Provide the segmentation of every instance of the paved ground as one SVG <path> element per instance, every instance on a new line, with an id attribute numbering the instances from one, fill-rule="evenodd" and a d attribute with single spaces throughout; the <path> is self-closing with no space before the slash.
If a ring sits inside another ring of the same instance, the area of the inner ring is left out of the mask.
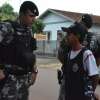
<path id="1" fill-rule="evenodd" d="M 42 58 L 37 58 L 37 66 L 41 68 L 41 67 L 44 68 L 52 68 L 56 69 L 61 67 L 61 63 L 58 61 L 59 60 L 53 57 L 51 58 L 44 58 L 40 57 Z"/>
<path id="2" fill-rule="evenodd" d="M 57 82 L 56 71 L 55 69 L 50 69 L 48 68 L 44 69 L 46 68 L 41 68 L 40 67 L 39 72 L 36 82 L 30 89 L 30 93 L 29 100 L 57 100 L 58 96 L 59 86 Z"/>

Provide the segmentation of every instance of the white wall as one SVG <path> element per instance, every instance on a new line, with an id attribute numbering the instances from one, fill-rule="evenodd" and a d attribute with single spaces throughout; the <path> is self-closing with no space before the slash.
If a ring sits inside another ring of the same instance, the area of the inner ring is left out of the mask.
<path id="1" fill-rule="evenodd" d="M 61 30 L 61 27 L 67 27 L 71 25 L 73 23 L 71 21 L 67 20 L 63 17 L 61 17 L 55 14 L 49 13 L 51 14 L 47 14 L 49 15 L 45 17 L 43 21 L 45 24 L 44 32 L 45 31 L 51 31 L 51 40 L 57 40 L 57 30 Z"/>
<path id="2" fill-rule="evenodd" d="M 95 33 L 96 33 L 100 34 L 100 26 L 94 25 L 93 26 L 90 30 L 91 31 Z"/>
<path id="3" fill-rule="evenodd" d="M 66 27 L 70 26 L 73 22 L 68 19 L 58 15 L 54 13 L 49 13 L 48 15 L 43 18 L 45 19 L 42 19 L 42 20 L 45 25 L 44 31 L 50 31 L 51 32 L 51 36 L 50 39 L 53 40 L 57 40 L 57 30 L 61 30 L 61 27 Z M 89 30 L 92 32 L 100 34 L 100 26 L 96 25 L 92 25 L 94 26 Z"/>
<path id="4" fill-rule="evenodd" d="M 46 25 L 46 28 L 45 26 L 44 31 L 51 31 L 51 40 L 57 40 L 57 30 L 61 30 L 61 27 L 67 27 L 72 23 L 59 23 L 57 24 L 51 24 L 53 25 L 49 24 L 51 25 Z"/>

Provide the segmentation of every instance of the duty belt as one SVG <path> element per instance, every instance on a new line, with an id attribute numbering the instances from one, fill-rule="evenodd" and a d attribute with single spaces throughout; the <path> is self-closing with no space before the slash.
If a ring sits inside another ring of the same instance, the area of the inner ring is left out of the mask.
<path id="1" fill-rule="evenodd" d="M 29 71 L 28 70 L 21 67 L 22 66 L 14 65 L 6 65 L 5 70 L 5 72 L 6 70 L 8 74 L 19 75 L 23 75 L 28 73 Z"/>

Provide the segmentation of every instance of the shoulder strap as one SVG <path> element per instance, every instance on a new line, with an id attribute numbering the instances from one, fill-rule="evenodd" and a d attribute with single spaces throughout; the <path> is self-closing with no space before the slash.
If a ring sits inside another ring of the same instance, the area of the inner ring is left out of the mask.
<path id="1" fill-rule="evenodd" d="M 80 53 L 83 55 L 84 53 L 87 49 L 86 47 L 83 47 Z"/>
<path id="2" fill-rule="evenodd" d="M 3 21 L 6 22 L 12 23 L 11 24 L 13 28 L 15 33 L 16 33 L 16 28 L 20 26 L 19 25 L 16 21 L 8 20 Z"/>
<path id="3" fill-rule="evenodd" d="M 88 50 L 85 46 L 84 48 L 82 48 L 81 52 L 79 53 L 79 57 L 78 61 L 79 59 L 78 63 L 79 61 L 80 71 L 81 75 L 85 76 L 83 75 L 87 76 L 87 72 L 84 68 L 83 60 L 83 56 L 85 51 Z M 81 61 L 83 63 L 80 63 L 80 59 Z M 82 66 L 82 67 L 81 68 L 81 66 Z"/>
<path id="4" fill-rule="evenodd" d="M 9 21 L 11 24 L 13 28 L 15 33 L 16 33 L 16 29 L 19 25 L 17 22 L 13 21 Z"/>

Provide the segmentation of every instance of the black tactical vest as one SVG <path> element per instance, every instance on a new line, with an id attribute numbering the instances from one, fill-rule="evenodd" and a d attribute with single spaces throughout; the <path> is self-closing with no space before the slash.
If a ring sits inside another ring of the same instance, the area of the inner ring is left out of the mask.
<path id="1" fill-rule="evenodd" d="M 86 78 L 88 78 L 88 74 L 87 73 L 84 69 L 83 64 L 83 54 L 86 49 L 84 47 L 80 52 L 74 59 L 70 59 L 70 55 L 69 53 L 66 69 L 66 74 L 65 78 L 66 76 L 65 86 L 66 96 L 66 100 L 92 100 L 93 93 L 92 93 L 85 95 L 85 92 L 93 92 L 93 91 L 92 87 L 90 90 L 88 87 L 88 85 L 92 86 L 92 83 L 89 82 L 91 81 Z"/>
<path id="2" fill-rule="evenodd" d="M 35 55 L 33 53 L 33 49 L 36 49 L 36 42 L 34 38 L 33 39 L 30 32 L 28 28 L 27 30 L 27 27 L 22 27 L 21 25 L 16 22 L 9 21 L 11 22 L 9 23 L 11 23 L 15 33 L 13 35 L 13 40 L 11 41 L 12 42 L 6 45 L 5 40 L 2 41 L 4 42 L 0 43 L 0 63 L 2 64 L 6 64 L 17 65 L 22 67 L 26 69 L 28 66 L 28 68 L 33 66 L 35 62 Z"/>

